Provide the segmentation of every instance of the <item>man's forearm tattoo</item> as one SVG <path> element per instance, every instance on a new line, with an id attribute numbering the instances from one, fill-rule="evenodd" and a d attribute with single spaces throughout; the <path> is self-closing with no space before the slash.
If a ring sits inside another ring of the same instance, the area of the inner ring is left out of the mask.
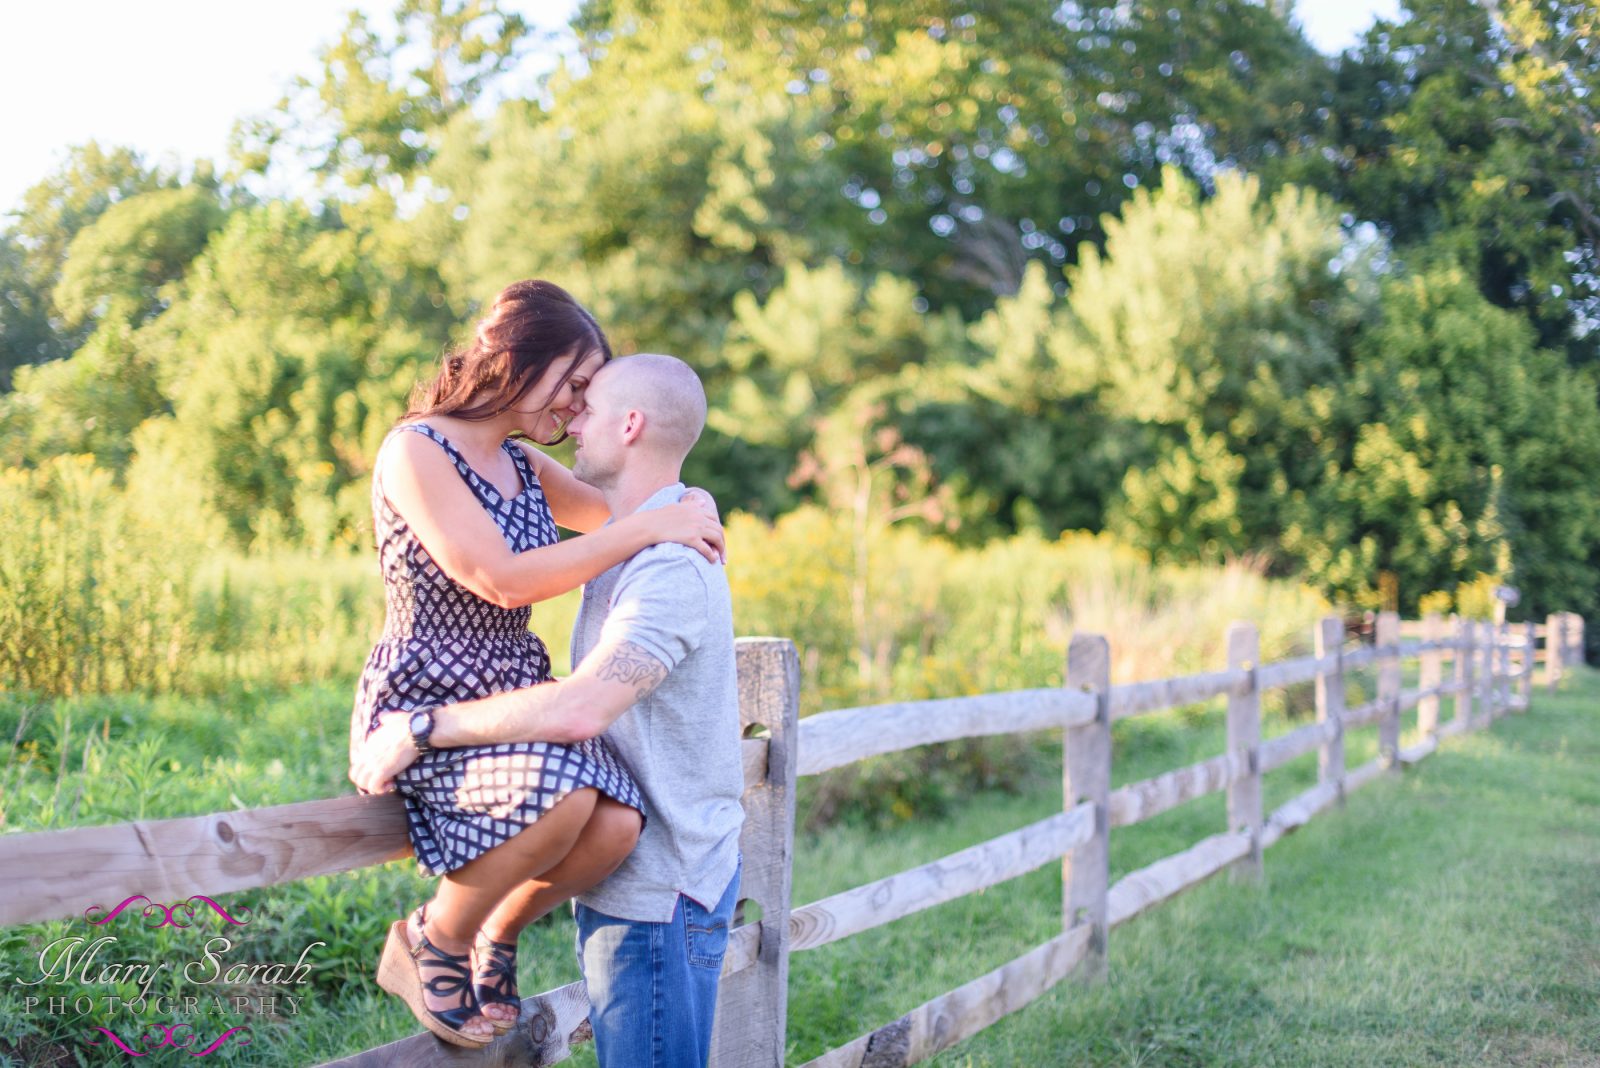
<path id="1" fill-rule="evenodd" d="M 636 687 L 635 702 L 642 700 L 652 692 L 667 676 L 668 668 L 641 646 L 631 642 L 623 642 L 612 652 L 600 666 L 598 674 L 602 680 L 618 682 Z"/>

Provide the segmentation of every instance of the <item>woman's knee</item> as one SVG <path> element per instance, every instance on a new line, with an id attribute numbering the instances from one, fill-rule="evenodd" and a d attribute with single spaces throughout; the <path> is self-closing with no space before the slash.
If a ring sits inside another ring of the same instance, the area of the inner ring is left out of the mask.
<path id="1" fill-rule="evenodd" d="M 551 827 L 552 832 L 563 845 L 562 853 L 568 852 L 577 842 L 592 819 L 600 796 L 597 789 L 590 787 L 584 787 L 570 792 L 541 817 L 540 821 Z"/>
<path id="2" fill-rule="evenodd" d="M 642 827 L 643 821 L 641 813 L 636 809 L 609 798 L 600 798 L 590 821 L 590 829 L 596 836 L 596 841 L 603 845 L 605 853 L 619 864 L 636 846 Z"/>

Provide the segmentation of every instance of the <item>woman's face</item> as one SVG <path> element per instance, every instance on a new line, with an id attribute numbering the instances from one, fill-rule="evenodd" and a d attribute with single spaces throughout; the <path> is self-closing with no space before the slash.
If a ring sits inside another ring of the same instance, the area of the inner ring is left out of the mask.
<path id="1" fill-rule="evenodd" d="M 522 416 L 520 428 L 534 441 L 543 442 L 553 441 L 560 436 L 566 425 L 584 407 L 584 390 L 604 361 L 600 351 L 592 351 L 556 360 L 528 390 L 516 408 Z M 549 403 L 539 408 L 532 408 L 546 398 Z"/>

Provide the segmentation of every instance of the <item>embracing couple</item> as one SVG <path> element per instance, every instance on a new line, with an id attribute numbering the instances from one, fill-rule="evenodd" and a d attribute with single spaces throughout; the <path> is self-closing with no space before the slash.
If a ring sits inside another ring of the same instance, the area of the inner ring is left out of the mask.
<path id="1" fill-rule="evenodd" d="M 362 675 L 352 721 L 351 778 L 364 793 L 397 791 L 404 801 L 410 838 L 422 872 L 441 877 L 433 899 L 391 927 L 378 969 L 379 985 L 403 999 L 427 1030 L 455 1046 L 482 1047 L 518 1022 L 517 941 L 525 926 L 570 899 L 576 900 L 577 941 L 599 1061 L 606 1068 L 706 1064 L 722 960 L 739 886 L 742 776 L 731 612 L 720 524 L 709 496 L 680 483 L 680 466 L 704 427 L 707 400 L 693 369 L 669 355 L 615 358 L 594 317 L 555 284 L 526 280 L 499 293 L 468 346 L 451 354 L 380 448 L 372 480 L 375 527 L 387 602 L 385 630 Z M 584 594 L 573 637 L 573 674 L 553 682 L 545 646 L 529 629 L 530 605 L 581 586 Z M 529 443 L 556 444 L 570 435 L 579 445 L 572 471 Z M 582 535 L 558 540 L 557 525 Z"/>

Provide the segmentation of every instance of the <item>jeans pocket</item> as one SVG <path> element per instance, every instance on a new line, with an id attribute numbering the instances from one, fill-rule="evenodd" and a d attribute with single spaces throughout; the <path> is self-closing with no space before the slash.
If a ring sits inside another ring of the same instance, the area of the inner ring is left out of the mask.
<path id="1" fill-rule="evenodd" d="M 727 919 L 705 909 L 685 895 L 681 900 L 684 910 L 687 957 L 691 965 L 704 968 L 720 969 L 727 947 L 729 935 Z"/>

